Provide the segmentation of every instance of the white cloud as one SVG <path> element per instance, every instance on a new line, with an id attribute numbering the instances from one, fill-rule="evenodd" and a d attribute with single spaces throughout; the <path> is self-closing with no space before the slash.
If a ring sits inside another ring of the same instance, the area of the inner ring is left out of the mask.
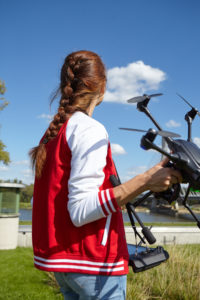
<path id="1" fill-rule="evenodd" d="M 47 121 L 51 121 L 53 119 L 53 115 L 42 113 L 44 114 L 42 114 L 36 117 L 42 119 L 46 119 Z"/>
<path id="2" fill-rule="evenodd" d="M 196 145 L 200 148 L 200 138 L 199 137 L 195 137 L 193 140 Z"/>
<path id="3" fill-rule="evenodd" d="M 125 182 L 130 180 L 132 177 L 128 175 L 122 176 L 124 175 L 120 176 L 120 179 L 121 183 L 125 183 Z"/>
<path id="4" fill-rule="evenodd" d="M 139 174 L 143 173 L 148 169 L 150 168 L 146 166 L 136 166 L 134 167 L 133 167 L 126 171 L 126 174 L 125 174 L 121 176 L 120 177 L 122 183 L 123 183 L 129 180 Z"/>
<path id="5" fill-rule="evenodd" d="M 132 177 L 145 172 L 148 168 L 147 166 L 136 166 L 132 168 L 127 172 L 128 175 Z"/>
<path id="6" fill-rule="evenodd" d="M 29 161 L 27 160 L 23 160 L 21 161 L 13 161 L 12 164 L 15 165 L 29 165 Z"/>
<path id="7" fill-rule="evenodd" d="M 121 155 L 126 154 L 126 152 L 122 146 L 118 144 L 111 144 L 111 148 L 113 156 L 114 155 Z"/>
<path id="8" fill-rule="evenodd" d="M 8 167 L 4 166 L 0 166 L 0 171 L 8 171 L 10 169 Z"/>
<path id="9" fill-rule="evenodd" d="M 24 176 L 33 176 L 33 172 L 32 169 L 25 169 L 20 172 L 24 174 Z"/>
<path id="10" fill-rule="evenodd" d="M 23 169 L 25 170 L 21 170 L 21 174 L 24 174 L 22 175 L 23 177 L 22 179 L 23 183 L 29 184 L 32 184 L 34 181 L 34 176 L 35 178 L 34 173 L 35 172 L 31 169 Z"/>
<path id="11" fill-rule="evenodd" d="M 181 125 L 181 124 L 173 120 L 169 120 L 166 124 L 167 127 L 170 128 L 180 127 Z"/>
<path id="12" fill-rule="evenodd" d="M 107 90 L 105 94 L 104 100 L 110 102 L 114 102 L 127 103 L 126 100 L 132 97 L 144 94 L 146 92 L 152 90 L 156 90 L 159 88 L 159 84 L 166 79 L 166 74 L 161 70 L 157 68 L 154 68 L 149 65 L 145 65 L 143 61 L 137 61 L 127 65 L 126 67 L 115 67 L 108 70 L 107 75 Z"/>

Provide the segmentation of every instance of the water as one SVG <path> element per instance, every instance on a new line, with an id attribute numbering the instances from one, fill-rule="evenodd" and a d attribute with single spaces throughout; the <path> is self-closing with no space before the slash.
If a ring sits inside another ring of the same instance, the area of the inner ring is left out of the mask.
<path id="1" fill-rule="evenodd" d="M 193 222 L 194 220 L 190 214 L 185 214 L 180 217 L 164 215 L 153 213 L 143 212 L 139 212 L 138 214 L 142 221 L 143 222 L 151 223 L 174 222 L 172 223 L 179 222 Z M 31 221 L 32 217 L 32 210 L 21 209 L 20 212 L 20 221 Z M 123 213 L 123 216 L 124 222 L 130 222 L 129 218 L 127 213 Z M 200 214 L 196 215 L 200 218 Z"/>
<path id="2" fill-rule="evenodd" d="M 151 223 L 175 223 L 188 222 L 192 222 L 194 221 L 193 217 L 189 214 L 185 214 L 180 217 L 176 216 L 172 216 L 161 214 L 145 212 L 139 212 L 138 214 L 142 221 L 142 222 Z M 127 213 L 123 213 L 123 216 L 124 222 L 130 222 L 130 220 Z"/>
<path id="3" fill-rule="evenodd" d="M 20 212 L 20 218 L 19 216 L 20 221 L 31 221 L 32 219 L 32 210 L 30 209 L 20 209 L 19 214 Z"/>

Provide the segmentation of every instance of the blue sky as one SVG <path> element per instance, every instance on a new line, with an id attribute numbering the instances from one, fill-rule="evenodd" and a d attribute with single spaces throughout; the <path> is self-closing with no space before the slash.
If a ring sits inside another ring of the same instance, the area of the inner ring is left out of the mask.
<path id="1" fill-rule="evenodd" d="M 172 1 L 144 0 L 133 1 L 105 0 L 97 1 L 93 0 L 75 1 L 60 0 L 56 1 L 48 0 L 39 1 L 21 0 L 17 1 L 0 0 L 0 21 L 1 35 L 0 58 L 0 79 L 5 81 L 7 89 L 5 96 L 10 103 L 8 107 L 0 113 L 0 137 L 7 146 L 12 162 L 9 166 L 0 165 L 0 179 L 17 178 L 29 184 L 33 179 L 27 154 L 30 148 L 36 145 L 48 125 L 49 117 L 55 113 L 57 106 L 55 102 L 50 111 L 49 102 L 51 93 L 57 88 L 59 81 L 59 72 L 66 55 L 73 51 L 84 49 L 98 52 L 107 67 L 108 80 L 107 91 L 104 102 L 95 110 L 93 117 L 104 124 L 109 134 L 115 160 L 120 176 L 123 181 L 151 166 L 159 161 L 159 157 L 154 151 L 146 152 L 140 148 L 140 139 L 143 134 L 120 131 L 117 127 L 129 127 L 147 129 L 153 126 L 150 121 L 132 105 L 126 103 L 126 99 L 143 93 L 161 92 L 165 95 L 150 102 L 149 108 L 163 129 L 174 131 L 186 137 L 187 129 L 184 115 L 190 108 L 175 95 L 177 91 L 200 110 L 199 92 L 200 68 L 200 2 L 196 0 L 176 0 Z M 193 140 L 200 145 L 200 120 L 197 116 L 193 124 Z M 157 144 L 161 143 L 158 137 Z"/>

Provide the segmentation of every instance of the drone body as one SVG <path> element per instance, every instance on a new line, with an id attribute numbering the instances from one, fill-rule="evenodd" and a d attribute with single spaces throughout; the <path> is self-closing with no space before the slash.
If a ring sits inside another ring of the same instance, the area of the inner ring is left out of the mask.
<path id="1" fill-rule="evenodd" d="M 183 183 L 190 183 L 191 187 L 195 189 L 200 189 L 200 150 L 197 145 L 192 142 L 187 141 L 180 139 L 173 140 L 166 137 L 167 143 L 171 153 L 166 152 L 154 144 L 152 138 L 152 134 L 149 132 L 141 138 L 141 147 L 145 150 L 153 149 L 161 153 L 169 158 L 173 163 L 173 167 L 181 172 L 183 180 Z"/>
<path id="2" fill-rule="evenodd" d="M 151 98 L 151 97 L 160 96 L 163 94 L 154 94 L 152 95 L 145 95 L 129 99 L 128 102 L 131 103 L 137 103 L 137 109 L 141 112 L 145 113 L 151 120 L 158 129 L 158 131 L 152 130 L 154 129 L 149 129 L 146 134 L 142 137 L 141 142 L 141 147 L 146 150 L 153 149 L 159 152 L 165 156 L 169 158 L 170 163 L 165 167 L 172 167 L 180 171 L 183 179 L 183 183 L 188 183 L 188 188 L 184 199 L 183 204 L 189 211 L 197 222 L 197 225 L 200 229 L 200 222 L 196 216 L 189 207 L 186 203 L 189 193 L 190 189 L 200 189 L 200 148 L 195 144 L 191 140 L 191 125 L 194 118 L 197 113 L 200 117 L 198 110 L 191 106 L 188 101 L 179 95 L 184 101 L 193 108 L 185 115 L 185 119 L 188 124 L 188 137 L 187 141 L 182 139 L 173 139 L 176 135 L 172 133 L 163 131 L 159 124 L 156 121 L 148 110 L 147 106 Z M 175 184 L 172 189 L 164 192 L 154 194 L 156 198 L 160 197 L 166 199 L 170 203 L 178 198 L 180 191 L 180 184 Z M 168 145 L 170 153 L 159 147 L 154 143 L 157 134 L 161 135 Z M 135 202 L 135 207 L 140 204 L 142 200 Z M 135 129 L 125 128 L 120 128 L 122 129 L 135 131 Z M 143 199 L 146 199 L 145 195 Z"/>
<path id="3" fill-rule="evenodd" d="M 177 139 L 172 142 L 169 146 L 172 152 L 175 153 L 178 157 L 177 162 L 174 163 L 175 168 L 179 169 L 182 175 L 183 179 L 183 183 L 190 183 L 191 187 L 192 188 L 196 189 L 200 189 L 200 150 L 197 146 L 197 145 L 192 142 L 186 141 L 181 139 Z"/>
<path id="4" fill-rule="evenodd" d="M 200 222 L 197 217 L 186 202 L 191 189 L 200 189 L 200 149 L 191 140 L 191 124 L 197 113 L 200 117 L 200 113 L 187 102 L 183 97 L 179 95 L 184 101 L 193 108 L 184 116 L 188 124 L 188 137 L 187 141 L 182 139 L 172 139 L 180 136 L 170 132 L 164 131 L 152 116 L 147 108 L 147 106 L 151 98 L 151 97 L 160 96 L 163 94 L 154 94 L 152 95 L 145 95 L 129 99 L 128 103 L 137 103 L 137 107 L 140 112 L 144 112 L 151 120 L 157 128 L 159 130 L 151 129 L 151 128 L 147 131 L 129 128 L 119 128 L 121 129 L 131 131 L 148 132 L 141 138 L 141 147 L 146 150 L 153 149 L 168 157 L 169 161 L 165 167 L 175 168 L 181 172 L 183 180 L 183 183 L 188 183 L 188 187 L 184 199 L 182 199 L 182 204 L 186 207 L 197 223 L 197 225 L 200 229 Z M 169 258 L 168 253 L 163 248 L 159 246 L 156 248 L 147 248 L 138 254 L 138 246 L 147 241 L 150 244 L 154 244 L 156 240 L 151 231 L 151 227 L 149 228 L 145 226 L 136 212 L 135 208 L 147 199 L 153 194 L 155 198 L 159 199 L 160 198 L 167 200 L 170 204 L 175 201 L 180 197 L 180 184 L 176 183 L 172 187 L 166 191 L 158 193 L 154 193 L 150 191 L 140 198 L 131 203 L 130 202 L 126 204 L 127 211 L 131 222 L 132 227 L 136 236 L 140 237 L 140 242 L 138 245 L 136 239 L 136 246 L 128 245 L 128 248 L 134 248 L 133 253 L 129 250 L 129 265 L 132 266 L 134 272 L 140 272 L 158 265 Z M 161 135 L 163 139 L 167 142 L 170 152 L 167 152 L 153 143 L 157 135 Z M 120 180 L 115 175 L 111 175 L 110 180 L 114 186 L 121 185 Z M 138 232 L 135 223 L 134 218 L 137 220 L 142 229 L 143 236 Z"/>

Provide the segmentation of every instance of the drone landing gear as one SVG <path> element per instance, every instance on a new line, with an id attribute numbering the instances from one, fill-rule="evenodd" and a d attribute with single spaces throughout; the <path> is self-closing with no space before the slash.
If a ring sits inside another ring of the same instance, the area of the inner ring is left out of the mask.
<path id="1" fill-rule="evenodd" d="M 135 235 L 136 245 L 131 244 L 127 244 L 128 251 L 129 255 L 129 266 L 132 266 L 133 272 L 138 273 L 157 266 L 169 258 L 169 253 L 162 248 L 164 247 L 158 246 L 155 248 L 150 248 L 146 245 L 147 246 L 141 246 L 142 243 L 146 244 L 145 238 L 149 244 L 153 244 L 157 241 L 151 232 L 151 228 L 145 227 L 144 225 L 135 211 L 134 206 L 135 208 L 135 203 L 128 203 L 126 206 L 127 210 Z M 115 175 L 111 175 L 110 180 L 114 187 L 120 184 L 120 180 Z M 142 229 L 143 236 L 141 236 L 137 229 L 135 224 L 134 217 L 136 218 Z M 142 202 L 153 193 L 149 192 L 143 197 L 137 201 L 137 205 Z M 141 242 L 137 243 L 137 235 L 140 239 Z"/>
<path id="2" fill-rule="evenodd" d="M 197 225 L 200 229 L 200 221 L 194 213 L 190 208 L 188 204 L 187 203 L 188 196 L 191 188 L 191 187 L 190 183 L 189 185 L 186 192 L 185 196 L 182 203 L 184 207 L 188 210 L 193 217 L 197 223 Z"/>
<path id="3" fill-rule="evenodd" d="M 137 237 L 138 236 L 142 242 L 142 243 L 146 243 L 145 240 L 145 239 L 147 240 L 149 244 L 153 244 L 157 241 L 156 240 L 149 228 L 145 226 L 138 215 L 135 211 L 135 207 L 137 206 L 152 194 L 152 192 L 147 192 L 149 193 L 145 194 L 142 198 L 138 200 L 134 203 L 130 203 L 130 202 L 126 204 L 126 207 L 132 227 L 135 233 L 135 237 Z M 117 186 L 121 184 L 119 178 L 118 179 L 115 175 L 111 175 L 110 178 L 110 182 L 111 182 L 113 186 Z M 136 228 L 134 217 L 138 222 L 142 229 L 142 231 L 143 237 L 140 235 Z"/>

